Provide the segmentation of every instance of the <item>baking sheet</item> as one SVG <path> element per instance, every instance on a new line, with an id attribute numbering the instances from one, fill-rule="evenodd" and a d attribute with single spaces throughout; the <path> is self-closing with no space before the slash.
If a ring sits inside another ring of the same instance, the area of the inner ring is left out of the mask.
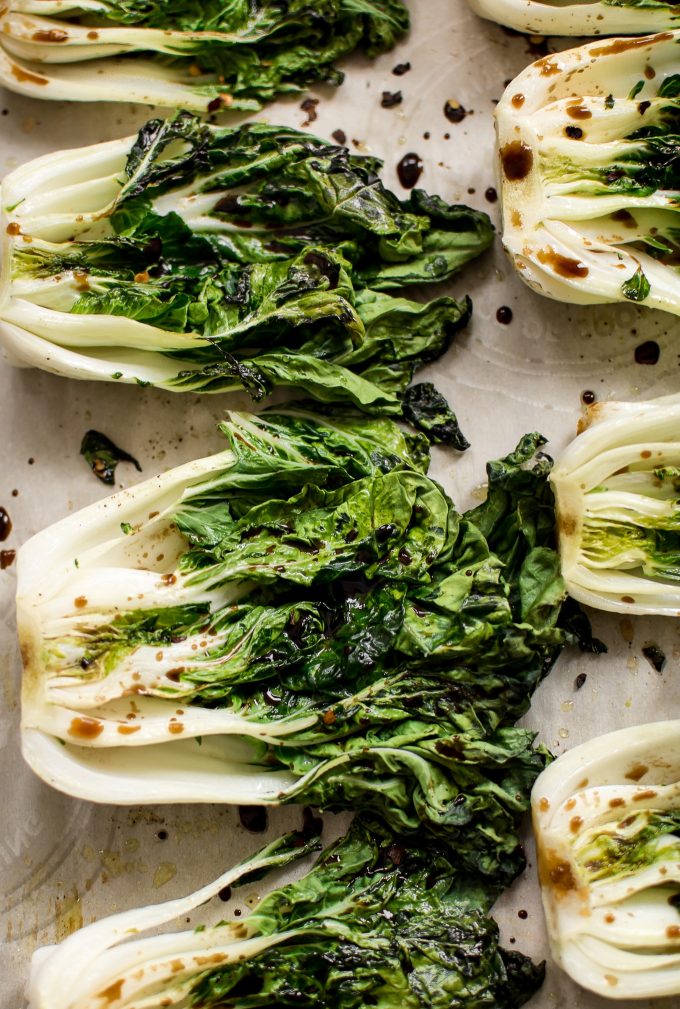
<path id="1" fill-rule="evenodd" d="M 0 910 L 0 1007 L 20 1009 L 31 953 L 38 946 L 60 940 L 78 926 L 115 911 L 188 893 L 263 843 L 264 836 L 245 832 L 234 808 L 195 806 L 127 808 L 89 805 L 51 791 L 24 766 L 19 753 L 20 666 L 14 623 L 15 568 L 0 571 L 0 761 Z M 645 398 L 678 390 L 680 358 L 676 318 L 627 305 L 578 309 L 540 299 L 516 279 L 497 242 L 495 250 L 442 289 L 472 295 L 475 307 L 473 322 L 444 359 L 420 375 L 435 380 L 454 406 L 473 447 L 462 456 L 437 450 L 433 470 L 462 508 L 471 504 L 484 477 L 484 461 L 510 451 L 523 432 L 540 428 L 555 453 L 573 436 L 584 389 L 600 398 Z M 385 181 L 398 189 L 395 165 L 406 152 L 417 152 L 425 162 L 420 184 L 448 199 L 488 210 L 498 225 L 498 204 L 488 203 L 484 192 L 494 184 L 492 109 L 506 82 L 535 57 L 528 40 L 474 17 L 460 0 L 412 0 L 413 28 L 409 40 L 373 64 L 360 58 L 350 62 L 347 83 L 337 91 L 319 90 L 318 120 L 309 128 L 324 137 L 341 128 L 358 150 L 386 158 Z M 179 396 L 148 389 L 69 381 L 35 371 L 13 369 L 0 361 L 0 505 L 8 510 L 14 527 L 3 548 L 14 549 L 41 528 L 105 495 L 107 489 L 94 479 L 78 453 L 82 434 L 93 426 L 140 459 L 145 478 L 220 447 L 214 424 L 227 405 L 248 406 L 246 398 Z M 556 754 L 605 730 L 680 714 L 680 641 L 675 620 L 622 619 L 596 613 L 595 628 L 611 649 L 601 658 L 566 653 L 538 692 L 526 721 Z M 0 172 L 52 150 L 111 139 L 134 131 L 149 115 L 149 110 L 132 106 L 70 105 L 25 99 L 0 91 Z M 548 955 L 533 865 L 500 902 L 497 913 L 506 943 L 539 959 Z M 547 982 L 530 1009 L 600 1009 L 610 1003 L 585 993 L 549 963 Z M 299 126 L 307 119 L 296 101 L 270 107 L 257 118 Z M 634 348 L 648 338 L 658 341 L 662 352 L 656 366 L 635 365 Z M 298 808 L 270 811 L 270 838 L 300 821 Z M 660 676 L 642 656 L 641 648 L 652 640 L 666 652 L 669 661 Z M 469 112 L 460 124 L 449 123 L 442 108 L 452 98 Z M 379 106 L 382 90 L 403 91 L 403 103 L 389 110 Z M 132 484 L 137 477 L 132 467 L 120 465 L 118 487 Z M 680 1006 L 679 998 L 660 1002 L 618 1003 L 623 1006 Z M 495 321 L 500 305 L 513 309 L 511 325 Z M 257 888 L 243 888 L 241 910 L 258 898 Z M 413 70 L 398 78 L 390 70 L 408 60 Z M 347 821 L 326 817 L 329 836 Z M 579 672 L 588 676 L 578 692 L 574 681 Z M 565 48 L 574 42 L 553 40 L 551 48 Z M 220 916 L 239 905 L 218 906 Z"/>

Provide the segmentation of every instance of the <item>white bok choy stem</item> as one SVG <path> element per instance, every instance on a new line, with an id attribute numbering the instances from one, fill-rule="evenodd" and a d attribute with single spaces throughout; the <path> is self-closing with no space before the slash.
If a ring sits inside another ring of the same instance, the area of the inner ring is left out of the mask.
<path id="1" fill-rule="evenodd" d="M 612 3 L 605 0 L 582 0 L 575 2 L 560 2 L 556 0 L 469 0 L 470 7 L 482 17 L 522 32 L 534 35 L 573 36 L 638 35 L 675 28 L 680 21 L 676 6 L 672 3 L 660 1 L 645 5 L 628 0 Z"/>
<path id="2" fill-rule="evenodd" d="M 299 779 L 285 771 L 262 772 L 253 762 L 266 745 L 318 720 L 311 715 L 278 720 L 275 730 L 249 722 L 227 710 L 184 707 L 186 692 L 171 675 L 174 668 L 193 661 L 211 667 L 210 655 L 222 645 L 221 630 L 193 635 L 168 645 L 164 651 L 141 646 L 113 661 L 104 677 L 89 681 L 79 662 L 89 635 L 132 608 L 138 612 L 200 604 L 218 612 L 237 600 L 243 589 L 239 585 L 214 588 L 182 572 L 177 565 L 187 543 L 174 524 L 174 515 L 185 499 L 228 481 L 235 457 L 229 450 L 186 464 L 94 504 L 34 536 L 19 552 L 17 612 L 24 667 L 22 728 L 24 756 L 36 772 L 55 787 L 94 801 L 129 802 L 223 801 L 230 802 L 274 801 Z M 251 425 L 246 415 L 229 414 L 243 438 L 267 435 Z M 144 762 L 135 754 L 144 746 Z"/>
<path id="3" fill-rule="evenodd" d="M 532 811 L 539 856 L 539 872 L 551 950 L 558 964 L 584 988 L 610 999 L 658 998 L 680 994 L 680 720 L 634 726 L 597 737 L 564 753 L 539 776 L 532 791 Z"/>
<path id="4" fill-rule="evenodd" d="M 77 101 L 116 101 L 182 108 L 204 114 L 224 108 L 236 111 L 255 111 L 279 95 L 297 94 L 316 81 L 339 85 L 344 78 L 334 62 L 358 48 L 375 55 L 390 49 L 408 31 L 409 13 L 399 0 L 328 0 L 320 8 L 307 4 L 237 3 L 129 3 L 125 0 L 83 0 L 77 3 L 48 0 L 8 0 L 0 10 L 0 82 L 12 91 L 38 98 Z"/>
<path id="5" fill-rule="evenodd" d="M 561 569 L 570 594 L 584 604 L 621 613 L 680 616 L 680 396 L 669 396 L 642 403 L 601 402 L 589 407 L 581 432 L 556 463 L 551 476 L 556 502 Z"/>
<path id="6" fill-rule="evenodd" d="M 504 247 L 521 277 L 533 290 L 560 301 L 589 304 L 629 301 L 680 315 L 680 276 L 677 269 L 680 182 L 677 147 L 680 83 L 678 56 L 680 29 L 633 39 L 600 40 L 570 51 L 551 54 L 535 62 L 510 83 L 497 107 L 498 168 L 501 185 Z"/>
<path id="7" fill-rule="evenodd" d="M 198 929 L 166 933 L 143 937 L 142 933 L 185 917 L 225 888 L 238 885 L 253 874 L 260 874 L 285 866 L 319 847 L 317 839 L 306 841 L 300 836 L 286 835 L 187 897 L 121 912 L 82 928 L 58 945 L 38 949 L 33 957 L 27 994 L 29 1009 L 140 1009 L 144 1006 L 184 1007 L 197 980 L 208 970 L 254 956 L 288 938 L 285 930 L 272 935 L 259 935 L 247 920 Z"/>

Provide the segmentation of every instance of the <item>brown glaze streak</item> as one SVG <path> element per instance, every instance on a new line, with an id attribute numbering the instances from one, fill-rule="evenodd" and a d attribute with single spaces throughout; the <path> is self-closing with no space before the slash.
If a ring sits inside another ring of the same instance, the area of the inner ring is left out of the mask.
<path id="1" fill-rule="evenodd" d="M 585 278 L 589 272 L 589 268 L 581 262 L 575 259 L 564 256 L 553 249 L 549 247 L 550 248 L 538 250 L 537 257 L 540 263 L 550 266 L 554 272 L 560 276 L 570 279 L 581 278 Z"/>
<path id="2" fill-rule="evenodd" d="M 590 50 L 591 55 L 595 56 L 608 55 L 616 55 L 634 49 L 650 45 L 669 40 L 673 38 L 673 32 L 664 32 L 651 37 L 633 38 L 617 38 L 606 44 Z"/>
<path id="3" fill-rule="evenodd" d="M 54 43 L 62 43 L 67 41 L 69 37 L 68 33 L 66 31 L 59 29 L 53 29 L 45 31 L 40 30 L 33 33 L 32 40 L 37 42 Z"/>
<path id="4" fill-rule="evenodd" d="M 139 731 L 142 727 L 138 725 L 136 726 L 120 725 L 117 730 L 119 734 L 126 735 L 130 735 Z"/>
<path id="5" fill-rule="evenodd" d="M 570 863 L 558 857 L 553 851 L 548 854 L 544 868 L 545 877 L 549 883 L 560 896 L 577 889 L 577 884 L 572 871 Z"/>
<path id="6" fill-rule="evenodd" d="M 533 166 L 533 152 L 527 145 L 520 141 L 511 141 L 502 148 L 500 152 L 502 168 L 506 178 L 510 181 L 520 181 L 528 176 Z"/>
<path id="7" fill-rule="evenodd" d="M 525 99 L 524 95 L 520 93 L 513 95 L 511 100 L 511 104 L 516 108 L 521 108 L 524 103 Z"/>
<path id="8" fill-rule="evenodd" d="M 72 719 L 68 732 L 70 736 L 83 739 L 93 739 L 99 736 L 102 732 L 104 727 L 101 721 L 85 716 Z"/>
<path id="9" fill-rule="evenodd" d="M 39 85 L 47 85 L 49 82 L 48 78 L 35 74 L 16 64 L 12 64 L 11 70 L 12 75 L 21 83 L 31 83 Z"/>
<path id="10" fill-rule="evenodd" d="M 222 964 L 226 958 L 226 954 L 222 953 L 217 953 L 206 956 L 193 956 L 194 962 L 199 966 Z"/>
<path id="11" fill-rule="evenodd" d="M 652 789 L 647 789 L 643 791 L 634 795 L 632 800 L 635 802 L 646 801 L 644 800 L 655 798 L 658 794 L 656 790 Z"/>
<path id="12" fill-rule="evenodd" d="M 568 106 L 566 110 L 568 116 L 573 119 L 578 120 L 586 120 L 592 118 L 592 112 L 586 107 L 582 105 L 574 105 L 572 106 Z"/>
<path id="13" fill-rule="evenodd" d="M 649 767 L 641 762 L 631 767 L 629 771 L 625 775 L 625 779 L 637 782 L 649 771 Z"/>
<path id="14" fill-rule="evenodd" d="M 560 73 L 560 66 L 552 57 L 545 57 L 539 60 L 533 65 L 538 69 L 539 69 L 542 75 L 549 76 Z"/>
<path id="15" fill-rule="evenodd" d="M 121 979 L 114 983 L 102 991 L 98 993 L 98 998 L 105 1000 L 110 1004 L 121 999 L 122 989 L 124 983 L 124 979 Z"/>

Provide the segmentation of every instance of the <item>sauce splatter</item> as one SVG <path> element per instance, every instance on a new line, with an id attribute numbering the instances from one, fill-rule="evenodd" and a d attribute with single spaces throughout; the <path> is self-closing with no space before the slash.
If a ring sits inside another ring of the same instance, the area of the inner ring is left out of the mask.
<path id="1" fill-rule="evenodd" d="M 636 782 L 638 781 L 648 772 L 649 768 L 646 764 L 638 763 L 633 766 L 625 775 L 626 779 Z"/>
<path id="2" fill-rule="evenodd" d="M 4 550 L 0 551 L 0 570 L 5 570 L 13 564 L 16 556 L 16 551 L 12 549 L 8 550 Z"/>
<path id="3" fill-rule="evenodd" d="M 595 393 L 591 390 L 584 390 L 581 397 L 582 402 L 586 405 L 591 405 L 596 402 L 597 397 Z"/>
<path id="4" fill-rule="evenodd" d="M 647 365 L 656 365 L 660 356 L 660 348 L 658 343 L 653 340 L 649 340 L 642 343 L 635 348 L 634 356 L 636 364 Z"/>
<path id="5" fill-rule="evenodd" d="M 520 141 L 511 141 L 502 148 L 500 154 L 504 174 L 509 181 L 520 181 L 527 177 L 533 167 L 533 152 L 527 145 Z"/>
<path id="6" fill-rule="evenodd" d="M 588 267 L 584 264 L 577 260 L 563 255 L 550 248 L 537 250 L 537 258 L 542 264 L 551 266 L 554 272 L 563 277 L 571 279 L 576 278 L 583 278 L 587 276 L 589 272 Z"/>
<path id="7" fill-rule="evenodd" d="M 413 152 L 408 152 L 397 165 L 397 175 L 402 186 L 407 189 L 413 188 L 417 183 L 423 170 L 423 162 L 419 155 Z"/>
<path id="8" fill-rule="evenodd" d="M 6 509 L 0 506 L 0 542 L 4 542 L 10 535 L 12 528 L 12 522 Z"/>
<path id="9" fill-rule="evenodd" d="M 496 316 L 497 321 L 501 324 L 508 325 L 512 321 L 513 315 L 511 308 L 507 306 L 502 306 L 497 309 Z"/>
<path id="10" fill-rule="evenodd" d="M 239 806 L 238 809 L 240 824 L 247 830 L 254 833 L 260 833 L 266 831 L 268 824 L 268 814 L 265 808 L 257 806 Z"/>
<path id="11" fill-rule="evenodd" d="M 444 107 L 444 114 L 448 121 L 457 124 L 463 121 L 467 114 L 467 110 L 457 101 L 453 99 L 446 100 Z"/>
<path id="12" fill-rule="evenodd" d="M 70 736 L 83 739 L 93 739 L 98 737 L 102 732 L 104 727 L 101 721 L 85 716 L 73 718 L 68 731 Z"/>

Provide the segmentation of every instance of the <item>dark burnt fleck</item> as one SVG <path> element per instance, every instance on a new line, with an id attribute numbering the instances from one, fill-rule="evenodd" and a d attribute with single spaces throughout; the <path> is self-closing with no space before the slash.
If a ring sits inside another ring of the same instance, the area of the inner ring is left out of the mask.
<path id="1" fill-rule="evenodd" d="M 0 570 L 4 570 L 11 566 L 15 562 L 16 552 L 14 549 L 0 550 Z"/>
<path id="2" fill-rule="evenodd" d="M 395 107 L 401 104 L 403 100 L 403 96 L 401 91 L 391 92 L 386 90 L 382 92 L 381 103 L 381 107 L 387 109 Z"/>
<path id="3" fill-rule="evenodd" d="M 396 76 L 402 76 L 406 73 L 411 70 L 411 63 L 407 61 L 398 64 L 393 68 L 392 73 Z"/>
<path id="4" fill-rule="evenodd" d="M 658 673 L 662 672 L 666 664 L 667 659 L 665 653 L 655 643 L 651 642 L 642 648 L 642 653 L 654 670 Z"/>
<path id="5" fill-rule="evenodd" d="M 566 135 L 570 138 L 575 140 L 582 139 L 584 133 L 583 129 L 577 126 L 572 125 L 568 125 L 564 131 Z"/>
<path id="6" fill-rule="evenodd" d="M 347 141 L 347 137 L 345 132 L 340 129 L 336 129 L 331 135 L 334 140 L 341 146 L 345 146 Z"/>
<path id="7" fill-rule="evenodd" d="M 398 843 L 394 843 L 387 848 L 386 853 L 387 858 L 396 866 L 400 866 L 405 861 L 407 852 L 404 846 Z"/>
<path id="8" fill-rule="evenodd" d="M 302 123 L 303 127 L 309 125 L 318 118 L 317 107 L 319 103 L 319 99 L 317 98 L 308 97 L 301 102 L 300 107 L 302 111 L 306 113 L 306 120 Z"/>
<path id="9" fill-rule="evenodd" d="M 587 674 L 583 673 L 579 673 L 576 677 L 574 681 L 574 686 L 575 690 L 580 690 L 584 685 L 587 679 Z"/>

